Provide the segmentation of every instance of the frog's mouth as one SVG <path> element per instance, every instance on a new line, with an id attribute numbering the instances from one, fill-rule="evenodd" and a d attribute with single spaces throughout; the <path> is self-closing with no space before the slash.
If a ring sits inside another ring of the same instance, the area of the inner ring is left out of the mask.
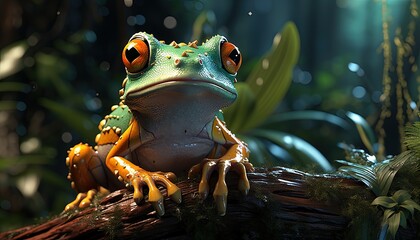
<path id="1" fill-rule="evenodd" d="M 236 99 L 237 95 L 236 91 L 230 89 L 226 86 L 207 80 L 185 79 L 171 79 L 144 86 L 126 93 L 125 103 L 131 108 L 140 112 L 148 112 L 155 111 L 151 109 L 159 110 L 173 108 L 178 109 L 185 107 L 199 111 L 200 108 L 210 108 L 215 111 L 216 111 L 229 105 Z"/>
<path id="2" fill-rule="evenodd" d="M 226 98 L 232 100 L 236 99 L 237 95 L 236 91 L 230 89 L 226 86 L 213 82 L 204 80 L 186 79 L 171 79 L 163 81 L 143 86 L 133 91 L 127 92 L 126 96 L 126 100 L 133 100 L 145 97 L 149 94 L 158 91 L 167 92 L 163 90 L 167 88 L 167 90 L 181 91 L 187 94 L 198 94 L 201 92 L 212 92 L 216 94 L 221 95 Z"/>

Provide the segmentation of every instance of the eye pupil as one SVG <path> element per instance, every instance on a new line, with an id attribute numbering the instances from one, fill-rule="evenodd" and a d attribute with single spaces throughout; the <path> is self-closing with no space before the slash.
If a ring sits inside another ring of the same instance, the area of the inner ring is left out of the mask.
<path id="1" fill-rule="evenodd" d="M 230 58 L 234 61 L 236 65 L 238 65 L 240 61 L 240 55 L 239 51 L 235 48 L 236 49 L 233 49 L 231 53 L 229 55 Z"/>
<path id="2" fill-rule="evenodd" d="M 127 48 L 125 54 L 127 59 L 131 64 L 138 56 L 139 58 L 140 54 L 136 49 L 137 48 L 132 47 L 131 48 Z"/>

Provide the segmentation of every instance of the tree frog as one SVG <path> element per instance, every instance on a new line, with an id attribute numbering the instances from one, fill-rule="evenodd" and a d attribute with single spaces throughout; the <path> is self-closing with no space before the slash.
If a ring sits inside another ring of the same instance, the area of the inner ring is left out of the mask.
<path id="1" fill-rule="evenodd" d="M 66 159 L 72 188 L 78 192 L 76 199 L 67 205 L 65 210 L 88 207 L 94 196 L 101 192 L 112 191 L 126 187 L 132 189 L 134 200 L 139 206 L 144 198 L 143 189 L 148 188 L 148 200 L 160 216 L 164 214 L 163 196 L 156 184 L 166 187 L 168 196 L 177 203 L 181 203 L 181 191 L 173 182 L 176 175 L 188 173 L 189 177 L 202 175 L 198 191 L 202 199 L 206 198 L 209 192 L 209 179 L 214 172 L 218 172 L 217 182 L 213 194 L 218 213 L 223 216 L 226 212 L 226 202 L 228 191 L 225 179 L 227 172 L 232 170 L 239 175 L 239 191 L 246 195 L 250 188 L 246 173 L 254 169 L 248 159 L 249 151 L 246 144 L 229 131 L 224 122 L 220 109 L 229 105 L 237 98 L 237 92 L 233 84 L 242 59 L 239 49 L 222 36 L 216 35 L 199 46 L 196 40 L 187 44 L 174 42 L 166 44 L 149 34 L 141 32 L 133 35 L 129 40 L 122 53 L 122 60 L 125 66 L 127 75 L 120 91 L 121 102 L 111 108 L 112 112 L 101 121 L 98 127 L 100 131 L 95 140 L 96 144 L 94 148 L 81 143 L 71 148 Z"/>

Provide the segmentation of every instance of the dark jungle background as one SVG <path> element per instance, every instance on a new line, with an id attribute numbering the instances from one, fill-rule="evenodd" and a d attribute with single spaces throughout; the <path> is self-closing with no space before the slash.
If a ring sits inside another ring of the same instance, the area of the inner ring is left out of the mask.
<path id="1" fill-rule="evenodd" d="M 67 172 L 65 164 L 66 151 L 75 144 L 82 142 L 93 144 L 99 122 L 119 100 L 118 91 L 126 74 L 121 59 L 121 51 L 132 33 L 145 31 L 168 43 L 173 40 L 186 42 L 199 38 L 200 42 L 207 37 L 217 34 L 224 35 L 240 49 L 243 56 L 243 64 L 238 77 L 239 82 L 245 80 L 253 68 L 271 47 L 274 37 L 289 20 L 296 24 L 300 38 L 300 51 L 298 63 L 294 66 L 292 81 L 285 97 L 279 104 L 274 114 L 301 114 L 298 121 L 285 121 L 275 127 L 307 141 L 336 167 L 334 160 L 344 158 L 344 150 L 339 147 L 340 143 L 350 144 L 358 148 L 365 148 L 353 122 L 345 113 L 352 112 L 361 116 L 383 143 L 385 154 L 394 155 L 401 152 L 401 126 L 416 119 L 418 108 L 420 79 L 417 70 L 419 47 L 415 41 L 419 39 L 417 1 L 413 0 L 229 0 L 218 1 L 196 0 L 127 0 L 123 1 L 97 0 L 0 0 L 0 231 L 34 223 L 39 220 L 59 213 L 76 195 L 66 178 Z M 267 141 L 262 142 L 268 146 L 270 156 L 281 166 L 288 157 L 287 152 Z M 380 125 L 381 115 L 385 110 L 386 116 Z M 389 105 L 384 109 L 385 98 L 389 99 Z M 383 71 L 388 63 L 391 70 Z M 378 134 L 382 129 L 386 134 Z"/>

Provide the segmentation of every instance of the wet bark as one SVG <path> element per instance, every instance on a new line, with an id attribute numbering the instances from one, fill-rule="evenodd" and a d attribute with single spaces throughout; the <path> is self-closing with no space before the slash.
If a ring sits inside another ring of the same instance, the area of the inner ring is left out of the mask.
<path id="1" fill-rule="evenodd" d="M 217 216 L 211 197 L 204 202 L 200 202 L 197 193 L 198 182 L 193 180 L 186 180 L 176 183 L 182 190 L 183 203 L 177 205 L 169 199 L 165 200 L 166 214 L 162 217 L 158 217 L 151 205 L 147 202 L 138 207 L 132 200 L 132 192 L 124 189 L 114 192 L 99 200 L 95 206 L 82 211 L 55 217 L 41 224 L 22 228 L 0 234 L 0 239 L 114 239 L 254 239 L 343 239 L 349 227 L 350 219 L 342 215 L 340 208 L 336 203 L 318 201 L 308 195 L 311 180 L 321 180 L 345 191 L 350 190 L 357 190 L 366 191 L 364 185 L 356 180 L 329 175 L 315 176 L 299 171 L 281 168 L 258 169 L 253 173 L 247 174 L 251 184 L 251 190 L 248 196 L 242 196 L 236 189 L 237 177 L 231 176 L 227 180 L 229 191 L 228 203 L 226 216 Z"/>

